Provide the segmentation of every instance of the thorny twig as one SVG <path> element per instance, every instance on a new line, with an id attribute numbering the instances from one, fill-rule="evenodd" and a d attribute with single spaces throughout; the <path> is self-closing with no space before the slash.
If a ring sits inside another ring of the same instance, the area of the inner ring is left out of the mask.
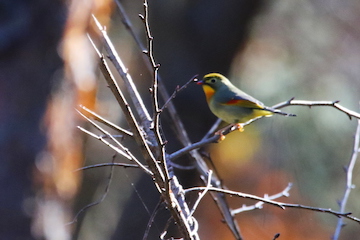
<path id="1" fill-rule="evenodd" d="M 158 73 L 160 65 L 156 63 L 153 53 L 153 38 L 150 30 L 149 21 L 148 3 L 147 0 L 144 0 L 143 4 L 144 8 L 144 15 L 139 14 L 139 16 L 142 20 L 144 24 L 145 28 L 145 32 L 147 37 L 147 42 L 148 50 L 142 51 L 147 55 L 153 69 L 154 76 L 151 91 L 152 95 L 153 115 L 151 128 L 154 132 L 155 138 L 160 149 L 159 156 L 158 156 L 160 164 L 162 168 L 164 178 L 164 182 L 165 192 L 169 192 L 170 187 L 169 184 L 170 179 L 169 175 L 168 168 L 166 161 L 165 147 L 165 143 L 162 138 L 160 131 L 160 115 L 161 111 L 159 107 L 158 84 Z"/>

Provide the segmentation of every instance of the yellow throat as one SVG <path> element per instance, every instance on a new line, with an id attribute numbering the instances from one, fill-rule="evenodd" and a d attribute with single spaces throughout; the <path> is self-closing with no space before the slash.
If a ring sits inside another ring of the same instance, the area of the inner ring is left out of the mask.
<path id="1" fill-rule="evenodd" d="M 202 84 L 203 90 L 206 96 L 206 100 L 209 102 L 212 96 L 214 95 L 215 91 L 212 87 L 209 86 L 204 84 L 203 86 Z"/>

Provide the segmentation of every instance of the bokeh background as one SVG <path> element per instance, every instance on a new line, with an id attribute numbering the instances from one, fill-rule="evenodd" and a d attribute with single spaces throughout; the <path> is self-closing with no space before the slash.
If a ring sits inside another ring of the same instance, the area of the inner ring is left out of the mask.
<path id="1" fill-rule="evenodd" d="M 31 12 L 34 19 L 33 29 L 39 28 L 39 15 L 60 25 L 56 30 L 41 25 L 45 36 L 66 31 L 59 48 L 60 34 L 55 34 L 57 41 L 44 37 L 44 45 L 49 47 L 46 53 L 56 55 L 53 66 L 43 65 L 47 58 L 41 58 L 35 53 L 45 51 L 38 45 L 24 57 L 22 50 L 12 51 L 21 41 L 0 45 L 3 55 L 2 62 L 10 64 L 8 55 L 14 59 L 14 73 L 29 63 L 37 64 L 31 70 L 46 68 L 51 72 L 40 77 L 30 70 L 23 73 L 28 79 L 12 74 L 7 64 L 0 65 L 2 90 L 11 89 L 16 95 L 0 94 L 2 147 L 13 142 L 6 141 L 8 136 L 16 140 L 30 139 L 34 146 L 25 165 L 15 165 L 14 175 L 1 173 L 4 185 L 23 175 L 20 181 L 28 186 L 17 189 L 17 194 L 7 195 L 9 200 L 20 199 L 13 207 L 25 212 L 24 228 L 31 226 L 31 231 L 24 231 L 24 236 L 31 234 L 48 239 L 141 239 L 159 199 L 151 180 L 137 169 L 115 168 L 109 190 L 104 201 L 80 214 L 77 223 L 58 229 L 72 218 L 83 206 L 102 198 L 108 183 L 110 168 L 95 168 L 71 175 L 65 174 L 81 166 L 112 161 L 114 153 L 105 146 L 75 130 L 77 123 L 90 128 L 74 114 L 74 107 L 80 103 L 94 110 L 110 120 L 126 128 L 119 108 L 97 69 L 95 54 L 85 34 L 89 31 L 100 47 L 102 43 L 91 27 L 91 13 L 95 14 L 106 27 L 112 40 L 150 109 L 151 105 L 148 89 L 151 85 L 151 76 L 144 63 L 143 54 L 122 21 L 116 1 L 71 1 L 58 7 L 44 4 L 43 8 L 56 10 L 67 9 L 67 14 L 37 11 L 24 5 L 19 11 Z M 294 97 L 299 100 L 338 100 L 344 106 L 359 113 L 360 67 L 360 6 L 357 0 L 291 0 L 275 1 L 203 0 L 179 1 L 149 0 L 150 26 L 154 39 L 154 54 L 157 62 L 161 64 L 160 75 L 169 93 L 189 80 L 196 74 L 200 76 L 210 72 L 219 72 L 229 77 L 236 86 L 270 106 Z M 289 182 L 293 183 L 289 198 L 278 199 L 282 201 L 338 210 L 345 189 L 346 179 L 344 168 L 350 160 L 357 121 L 331 107 L 309 107 L 292 106 L 282 110 L 296 114 L 296 119 L 277 116 L 259 120 L 246 127 L 243 133 L 230 133 L 222 143 L 210 145 L 200 151 L 210 156 L 225 186 L 229 189 L 262 196 L 281 192 Z M 280 233 L 280 239 L 330 239 L 334 232 L 338 218 L 327 214 L 292 209 L 282 210 L 265 205 L 263 209 L 239 214 L 237 218 L 244 239 L 272 239 L 276 233 Z M 216 120 L 208 108 L 201 88 L 194 84 L 179 93 L 173 101 L 193 143 L 199 141 Z M 199 233 L 202 239 L 234 239 L 211 198 L 205 197 L 195 214 L 199 222 Z M 144 25 L 137 15 L 143 11 L 142 0 L 121 0 L 122 5 L 136 34 L 145 45 Z M 30 91 L 29 81 L 41 84 L 51 79 L 51 84 L 46 86 L 48 97 L 39 98 L 42 104 L 41 111 L 36 101 L 33 106 L 36 116 L 27 115 L 31 106 L 16 104 L 15 96 L 25 102 L 40 94 Z M 168 141 L 167 151 L 171 153 L 181 148 L 172 129 L 172 123 L 164 112 L 162 122 L 165 137 Z M 165 209 L 161 209 L 156 218 L 147 239 L 157 239 L 168 219 Z M 177 170 L 181 182 L 187 187 L 201 184 L 195 171 Z M 345 220 L 346 224 L 339 239 L 356 239 L 360 234 L 359 225 Z M 359 188 L 353 188 L 346 210 L 360 217 Z M 18 149 L 2 148 L 5 165 L 21 157 Z M 29 138 L 20 137 L 18 125 L 27 128 L 29 121 L 40 136 L 37 142 L 33 132 L 22 133 Z M 254 202 L 228 197 L 231 207 L 235 208 Z M 2 229 L 9 229 L 10 221 L 4 217 L 9 207 L 3 204 Z M 5 101 L 12 101 L 21 115 L 12 114 Z M 175 161 L 179 164 L 191 165 L 192 159 L 186 156 Z M 359 166 L 355 165 L 353 184 L 359 185 Z M 13 78 L 18 78 L 19 86 L 7 84 Z M 39 43 L 34 36 L 28 45 Z M 27 94 L 18 91 L 28 85 Z M 16 65 L 18 59 L 26 59 L 25 63 Z M 11 117 L 25 121 L 15 123 Z M 41 1 L 34 1 L 35 6 L 41 6 Z M 114 160 L 122 163 L 121 157 Z M 9 193 L 16 188 L 9 187 Z M 9 22 L 16 20 L 6 17 Z M 29 184 L 35 178 L 35 184 Z"/>

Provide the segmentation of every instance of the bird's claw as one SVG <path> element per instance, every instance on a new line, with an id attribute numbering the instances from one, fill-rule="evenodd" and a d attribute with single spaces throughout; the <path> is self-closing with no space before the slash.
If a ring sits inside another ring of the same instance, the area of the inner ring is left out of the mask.
<path id="1" fill-rule="evenodd" d="M 245 131 L 244 130 L 244 128 L 242 124 L 240 123 L 236 123 L 238 124 L 232 124 L 221 129 L 216 132 L 215 131 L 215 135 L 219 135 L 220 136 L 218 140 L 218 142 L 220 142 L 224 140 L 225 138 L 224 132 L 226 134 L 230 132 L 230 131 L 237 130 L 241 132 Z M 233 128 L 235 129 L 232 129 Z"/>
<path id="2" fill-rule="evenodd" d="M 235 128 L 241 132 L 245 131 L 244 130 L 244 126 L 243 128 L 242 124 L 238 123 L 233 126 L 237 127 Z"/>
<path id="3" fill-rule="evenodd" d="M 225 135 L 223 133 L 222 129 L 218 130 L 220 131 L 215 132 L 215 135 L 219 135 L 219 138 L 217 142 L 219 143 L 220 142 L 224 140 L 225 139 Z"/>

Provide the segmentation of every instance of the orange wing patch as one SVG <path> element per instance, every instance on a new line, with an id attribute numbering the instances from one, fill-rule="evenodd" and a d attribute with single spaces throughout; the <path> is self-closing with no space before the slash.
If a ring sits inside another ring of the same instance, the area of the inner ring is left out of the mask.
<path id="1" fill-rule="evenodd" d="M 235 105 L 241 107 L 251 108 L 258 109 L 265 109 L 262 106 L 254 102 L 247 100 L 235 99 L 233 99 L 225 103 L 227 105 Z"/>

